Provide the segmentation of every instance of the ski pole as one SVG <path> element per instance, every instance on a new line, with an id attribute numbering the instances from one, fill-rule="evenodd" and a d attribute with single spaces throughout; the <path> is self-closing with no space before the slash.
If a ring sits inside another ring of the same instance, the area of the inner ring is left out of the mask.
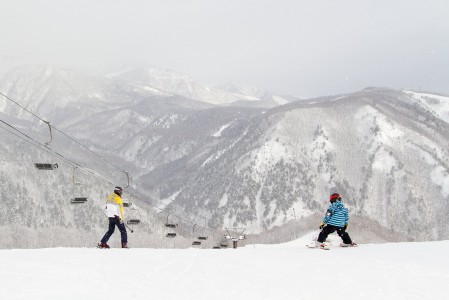
<path id="1" fill-rule="evenodd" d="M 132 234 L 133 232 L 133 230 L 125 223 L 123 224 L 129 229 Z"/>

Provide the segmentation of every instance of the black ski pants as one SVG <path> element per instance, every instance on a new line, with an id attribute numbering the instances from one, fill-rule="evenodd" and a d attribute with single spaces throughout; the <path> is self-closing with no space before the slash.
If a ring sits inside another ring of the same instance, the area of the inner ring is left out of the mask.
<path id="1" fill-rule="evenodd" d="M 109 217 L 109 228 L 105 235 L 104 236 L 101 241 L 103 243 L 107 243 L 107 242 L 114 232 L 115 230 L 115 226 L 117 226 L 120 231 L 121 235 L 121 242 L 123 243 L 127 243 L 127 232 L 124 223 L 120 223 L 120 218 L 118 217 Z"/>
<path id="2" fill-rule="evenodd" d="M 353 243 L 349 235 L 346 231 L 344 227 L 339 227 L 327 224 L 324 228 L 323 228 L 319 234 L 317 241 L 321 243 L 325 241 L 329 234 L 333 233 L 333 232 L 337 231 L 337 233 L 341 238 L 342 239 L 344 244 L 349 244 Z"/>

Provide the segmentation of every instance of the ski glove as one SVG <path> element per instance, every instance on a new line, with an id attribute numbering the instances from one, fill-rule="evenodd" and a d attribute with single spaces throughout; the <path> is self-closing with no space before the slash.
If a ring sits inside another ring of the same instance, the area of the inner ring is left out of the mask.
<path id="1" fill-rule="evenodd" d="M 326 225 L 326 223 L 321 223 L 321 226 L 320 224 L 319 229 L 323 229 Z"/>
<path id="2" fill-rule="evenodd" d="M 347 230 L 348 226 L 348 224 L 345 224 L 343 228 L 345 231 Z"/>

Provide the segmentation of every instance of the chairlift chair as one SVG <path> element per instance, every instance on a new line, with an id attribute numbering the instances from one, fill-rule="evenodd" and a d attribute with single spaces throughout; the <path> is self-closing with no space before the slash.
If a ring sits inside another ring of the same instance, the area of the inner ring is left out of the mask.
<path id="1" fill-rule="evenodd" d="M 72 179 L 73 185 L 72 189 L 72 193 L 74 193 L 78 188 L 75 187 L 80 186 L 82 185 L 82 183 L 77 181 L 75 175 L 75 173 L 77 169 L 77 167 L 76 166 L 73 170 Z M 82 196 L 80 197 L 76 197 L 76 196 L 70 200 L 70 203 L 73 204 L 81 204 L 86 202 L 87 201 L 87 197 Z"/>
<path id="2" fill-rule="evenodd" d="M 58 164 L 57 163 L 53 164 L 47 163 L 34 163 L 35 167 L 39 170 L 53 170 L 58 168 Z"/>
<path id="3" fill-rule="evenodd" d="M 77 198 L 72 198 L 70 201 L 71 204 L 82 204 L 87 202 L 87 198 L 85 197 L 75 197 Z"/>
<path id="4" fill-rule="evenodd" d="M 221 249 L 220 246 L 215 246 L 211 249 Z"/>
<path id="5" fill-rule="evenodd" d="M 206 236 L 200 236 L 199 235 L 198 240 L 206 240 L 209 238 Z"/>
<path id="6" fill-rule="evenodd" d="M 178 224 L 172 223 L 169 222 L 169 217 L 171 213 L 170 212 L 167 216 L 166 222 L 165 226 L 169 228 L 175 228 L 179 225 Z"/>
<path id="7" fill-rule="evenodd" d="M 196 246 L 201 245 L 201 242 L 199 241 L 195 241 L 191 243 L 193 244 L 192 245 Z"/>
<path id="8" fill-rule="evenodd" d="M 178 225 L 179 224 L 171 223 L 169 221 L 170 212 L 167 216 L 166 222 L 165 225 L 167 228 L 176 228 Z M 167 238 L 174 238 L 178 235 L 174 232 L 168 232 L 166 235 Z"/>
<path id="9" fill-rule="evenodd" d="M 138 219 L 131 219 L 127 221 L 127 224 L 130 225 L 136 225 L 140 223 L 140 220 Z"/>

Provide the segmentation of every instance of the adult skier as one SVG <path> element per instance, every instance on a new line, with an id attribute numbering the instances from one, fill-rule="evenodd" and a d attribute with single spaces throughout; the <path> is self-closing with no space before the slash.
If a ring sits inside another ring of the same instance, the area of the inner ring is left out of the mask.
<path id="1" fill-rule="evenodd" d="M 331 204 L 328 208 L 322 223 L 320 226 L 321 231 L 314 246 L 316 247 L 327 248 L 326 244 L 324 243 L 328 235 L 336 231 L 338 235 L 339 235 L 343 242 L 340 246 L 347 247 L 353 247 L 357 245 L 351 240 L 349 235 L 346 231 L 348 226 L 349 218 L 348 210 L 341 201 L 341 196 L 337 193 L 333 193 L 330 197 Z"/>
<path id="2" fill-rule="evenodd" d="M 122 248 L 128 248 L 127 243 L 127 232 L 124 223 L 124 210 L 123 201 L 121 197 L 123 192 L 123 188 L 116 186 L 113 193 L 106 200 L 106 213 L 109 220 L 109 226 L 108 230 L 98 245 L 99 248 L 110 248 L 107 242 L 111 236 L 114 232 L 116 225 L 120 231 L 121 235 L 121 242 Z"/>

